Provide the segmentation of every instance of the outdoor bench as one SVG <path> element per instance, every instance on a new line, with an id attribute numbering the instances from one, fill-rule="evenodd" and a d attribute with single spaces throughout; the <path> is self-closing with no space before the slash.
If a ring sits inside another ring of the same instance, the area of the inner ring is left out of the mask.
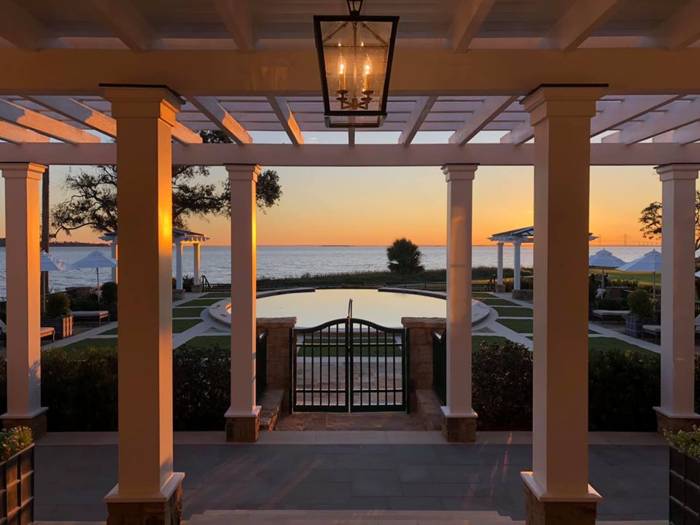
<path id="1" fill-rule="evenodd" d="M 602 324 L 604 325 L 606 320 L 610 320 L 611 319 L 619 321 L 624 321 L 625 317 L 630 314 L 629 310 L 593 310 L 592 313 L 593 317 L 600 319 Z"/>
<path id="2" fill-rule="evenodd" d="M 95 311 L 77 311 L 71 312 L 76 321 L 85 320 L 96 319 L 100 326 L 103 319 L 109 321 L 109 312 L 105 310 L 97 310 Z"/>

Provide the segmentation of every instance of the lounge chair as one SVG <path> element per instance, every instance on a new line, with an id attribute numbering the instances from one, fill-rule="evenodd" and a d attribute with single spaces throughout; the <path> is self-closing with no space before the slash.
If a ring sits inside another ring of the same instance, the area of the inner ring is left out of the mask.
<path id="1" fill-rule="evenodd" d="M 630 314 L 629 310 L 593 310 L 592 314 L 594 318 L 599 318 L 604 326 L 606 319 L 609 320 L 611 319 L 619 321 L 624 321 L 625 317 Z"/>
<path id="2" fill-rule="evenodd" d="M 105 310 L 97 310 L 95 311 L 73 311 L 72 314 L 75 320 L 75 321 L 96 320 L 99 326 L 103 320 L 109 321 L 109 312 Z"/>
<path id="3" fill-rule="evenodd" d="M 40 330 L 40 338 L 48 337 L 52 337 L 52 342 L 55 342 L 56 338 L 56 332 L 55 328 L 51 327 L 41 327 Z"/>
<path id="4" fill-rule="evenodd" d="M 643 334 L 647 333 L 655 336 L 655 340 L 658 345 L 661 334 L 661 325 L 643 325 Z M 695 319 L 695 333 L 696 335 L 700 334 L 700 314 Z"/>

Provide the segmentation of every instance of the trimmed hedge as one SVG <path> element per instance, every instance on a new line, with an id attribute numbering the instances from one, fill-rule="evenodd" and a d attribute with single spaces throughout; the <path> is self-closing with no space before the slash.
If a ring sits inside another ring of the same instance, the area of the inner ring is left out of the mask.
<path id="1" fill-rule="evenodd" d="M 55 348 L 42 352 L 42 401 L 49 408 L 48 422 L 50 431 L 113 431 L 117 429 L 117 349 L 71 351 Z M 628 350 L 593 350 L 589 356 L 589 426 L 592 431 L 654 431 L 657 426 L 653 407 L 659 404 L 660 359 L 657 354 Z M 483 344 L 475 351 L 473 362 L 474 407 L 479 415 L 479 430 L 531 430 L 532 415 L 533 354 L 521 345 L 508 342 L 504 344 Z M 174 350 L 174 429 L 191 431 L 222 430 L 224 426 L 223 415 L 229 406 L 230 386 L 230 356 L 228 347 L 213 345 L 207 347 L 180 347 Z M 6 362 L 0 358 L 0 413 L 6 412 Z M 696 383 L 700 384 L 700 360 L 695 361 Z M 696 391 L 696 411 L 700 406 L 700 387 Z"/>
<path id="2" fill-rule="evenodd" d="M 660 355 L 645 352 L 613 350 L 592 350 L 589 359 L 589 427 L 591 431 L 656 431 L 656 417 L 653 407 L 659 405 L 660 393 Z M 479 414 L 478 425 L 479 430 L 532 430 L 532 416 L 533 354 L 522 345 L 509 342 L 503 345 L 483 343 L 474 354 L 473 365 L 473 397 L 474 409 Z M 696 381 L 700 381 L 700 361 L 696 360 Z M 696 406 L 700 406 L 699 391 L 696 395 Z"/>

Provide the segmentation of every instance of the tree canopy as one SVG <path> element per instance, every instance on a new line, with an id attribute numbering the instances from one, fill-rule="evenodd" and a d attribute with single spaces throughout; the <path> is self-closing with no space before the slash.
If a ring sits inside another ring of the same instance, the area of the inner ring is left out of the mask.
<path id="1" fill-rule="evenodd" d="M 54 239 L 61 231 L 70 236 L 73 231 L 87 227 L 99 233 L 117 232 L 117 166 L 104 165 L 89 171 L 83 170 L 68 175 L 65 182 L 65 188 L 70 194 L 69 198 L 53 207 L 51 221 Z M 172 173 L 173 205 L 172 215 L 173 227 L 186 229 L 188 220 L 196 217 L 203 218 L 210 216 L 226 216 L 230 214 L 230 188 L 228 179 L 222 184 L 201 181 L 211 175 L 207 166 L 173 166 Z M 267 169 L 259 176 L 256 191 L 257 204 L 260 209 L 265 210 L 275 205 L 280 200 L 282 193 L 277 172 Z M 222 132 L 205 131 L 200 133 L 206 143 L 227 143 L 232 141 Z"/>
<path id="2" fill-rule="evenodd" d="M 655 201 L 651 203 L 641 211 L 641 215 L 639 221 L 642 225 L 640 230 L 645 238 L 650 239 L 660 239 L 662 232 L 662 202 Z M 700 192 L 696 191 L 695 212 L 695 250 L 700 250 Z"/>
<path id="3" fill-rule="evenodd" d="M 425 269 L 421 263 L 422 257 L 422 253 L 419 247 L 406 238 L 397 239 L 387 248 L 388 268 L 391 272 L 405 275 L 410 274 L 422 273 Z"/>

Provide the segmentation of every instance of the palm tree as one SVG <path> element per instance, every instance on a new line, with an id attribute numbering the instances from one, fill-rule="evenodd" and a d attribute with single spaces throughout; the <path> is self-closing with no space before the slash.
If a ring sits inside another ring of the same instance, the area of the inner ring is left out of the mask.
<path id="1" fill-rule="evenodd" d="M 391 246 L 387 248 L 388 268 L 391 272 L 404 275 L 422 273 L 425 269 L 421 262 L 422 254 L 418 246 L 411 242 L 408 238 L 395 239 Z"/>

